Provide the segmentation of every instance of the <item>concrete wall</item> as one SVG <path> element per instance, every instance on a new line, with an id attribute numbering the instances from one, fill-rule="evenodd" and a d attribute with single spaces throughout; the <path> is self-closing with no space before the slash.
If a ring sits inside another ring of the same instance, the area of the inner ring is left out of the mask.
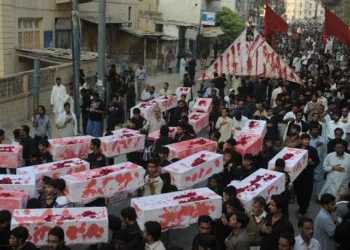
<path id="1" fill-rule="evenodd" d="M 175 21 L 184 23 L 195 24 L 199 24 L 201 17 L 202 0 L 180 0 L 176 1 L 172 0 L 160 0 L 159 3 L 158 11 L 162 13 L 163 15 L 164 20 L 171 21 Z"/>
<path id="2" fill-rule="evenodd" d="M 16 66 L 19 64 L 18 58 L 15 54 L 15 49 L 18 44 L 18 18 L 41 18 L 40 29 L 40 47 L 43 48 L 44 44 L 44 31 L 50 30 L 54 30 L 55 24 L 55 18 L 60 17 L 70 17 L 70 11 L 66 5 L 61 6 L 56 4 L 56 0 L 0 0 L 0 76 L 11 75 L 22 69 Z"/>
<path id="3" fill-rule="evenodd" d="M 21 91 L 15 95 L 0 99 L 0 127 L 6 127 L 12 124 L 17 124 L 20 126 L 21 122 L 31 117 L 33 113 L 33 98 L 30 79 L 33 75 L 33 71 L 26 71 L 18 74 L 0 78 L 0 86 L 5 86 L 10 89 L 14 81 L 20 83 Z M 46 68 L 41 70 L 41 79 L 40 86 L 39 104 L 45 106 L 48 112 L 50 112 L 50 101 L 51 91 L 54 84 L 54 79 L 57 77 L 61 77 L 63 85 L 67 85 L 72 81 L 73 71 L 72 63 L 58 66 Z M 97 61 L 84 62 L 80 67 L 85 70 L 86 75 L 93 75 L 97 68 Z M 11 91 L 6 89 L 2 89 L 2 91 Z"/>

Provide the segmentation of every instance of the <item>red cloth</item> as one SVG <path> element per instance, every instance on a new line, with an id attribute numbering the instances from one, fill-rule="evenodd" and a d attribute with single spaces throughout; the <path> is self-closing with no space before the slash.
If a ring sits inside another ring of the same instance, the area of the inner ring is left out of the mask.
<path id="1" fill-rule="evenodd" d="M 284 19 L 280 17 L 277 13 L 272 10 L 268 4 L 266 4 L 265 13 L 264 27 L 264 31 L 265 37 L 267 37 L 276 33 L 282 33 L 287 31 L 288 29 L 288 25 L 284 20 Z"/>
<path id="2" fill-rule="evenodd" d="M 334 36 L 339 39 L 342 43 L 348 47 L 350 47 L 350 32 L 349 27 L 345 24 L 335 15 L 327 8 L 325 8 L 325 20 L 324 31 L 325 35 L 330 36 L 330 35 Z"/>

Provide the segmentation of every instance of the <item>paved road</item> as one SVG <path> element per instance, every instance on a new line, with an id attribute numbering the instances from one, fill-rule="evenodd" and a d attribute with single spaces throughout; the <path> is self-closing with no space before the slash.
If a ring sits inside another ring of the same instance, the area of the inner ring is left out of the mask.
<path id="1" fill-rule="evenodd" d="M 166 242 L 173 246 L 180 246 L 186 250 L 190 250 L 191 248 L 192 241 L 197 232 L 196 225 L 192 225 L 187 228 L 174 230 L 170 230 L 164 233 L 162 237 L 163 242 Z M 150 76 L 149 77 L 147 82 L 151 85 L 155 86 L 157 92 L 161 89 L 164 82 L 168 82 L 170 84 L 170 88 L 174 91 L 178 87 L 180 86 L 178 74 L 169 74 L 160 72 L 156 75 Z M 122 208 L 130 204 L 130 199 L 128 199 L 116 204 L 108 207 L 109 213 L 120 216 L 120 212 Z M 297 209 L 297 204 L 291 204 L 289 211 L 290 215 L 290 219 L 297 233 L 297 221 L 295 213 Z M 319 205 L 316 204 L 314 199 L 312 199 L 308 214 L 311 218 L 315 218 L 319 210 Z M 10 127 L 5 129 L 7 137 L 7 141 L 11 143 L 12 137 L 12 131 L 17 128 L 22 124 L 14 124 Z M 126 156 L 121 156 L 116 159 L 116 163 L 126 162 Z M 72 247 L 75 250 L 82 250 L 88 247 L 84 245 L 82 245 Z M 59 132 L 55 127 L 53 130 L 53 137 L 59 137 Z M 23 124 L 27 124 L 31 127 L 31 123 L 29 120 L 22 123 Z M 200 134 L 208 136 L 208 132 L 204 131 Z M 202 183 L 197 186 L 205 186 L 206 183 Z M 198 85 L 195 87 L 196 91 L 199 87 Z M 52 114 L 50 114 L 51 119 L 53 120 Z"/>

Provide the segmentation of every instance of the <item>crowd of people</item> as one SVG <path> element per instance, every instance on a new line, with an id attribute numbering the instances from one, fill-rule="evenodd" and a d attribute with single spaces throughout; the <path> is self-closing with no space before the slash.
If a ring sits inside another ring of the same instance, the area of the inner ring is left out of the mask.
<path id="1" fill-rule="evenodd" d="M 146 171 L 145 184 L 134 196 L 146 196 L 169 193 L 179 190 L 171 182 L 170 175 L 161 169 L 176 162 L 180 159 L 169 159 L 169 150 L 165 145 L 192 139 L 197 136 L 189 120 L 189 114 L 198 98 L 212 98 L 212 107 L 209 117 L 209 138 L 217 143 L 217 153 L 223 154 L 224 172 L 211 176 L 206 183 L 207 187 L 223 197 L 222 216 L 214 219 L 207 215 L 201 215 L 198 220 L 198 233 L 193 240 L 192 250 L 246 250 L 250 249 L 273 250 L 340 250 L 349 249 L 350 221 L 350 157 L 349 153 L 350 125 L 350 77 L 350 63 L 346 64 L 347 54 L 342 52 L 342 56 L 305 51 L 300 52 L 286 51 L 285 60 L 303 80 L 302 84 L 287 82 L 280 79 L 271 79 L 227 76 L 215 74 L 211 81 L 201 83 L 196 96 L 191 96 L 189 103 L 185 95 L 178 100 L 177 107 L 163 113 L 157 108 L 154 117 L 142 117 L 140 108 L 134 108 L 129 120 L 121 99 L 127 102 L 127 111 L 136 104 L 136 99 L 145 102 L 161 96 L 174 95 L 167 81 L 158 93 L 147 82 L 147 72 L 141 63 L 135 72 L 125 62 L 117 74 L 115 65 L 111 66 L 108 76 L 112 95 L 106 98 L 110 103 L 107 109 L 97 92 L 93 92 L 87 85 L 82 83 L 80 105 L 82 116 L 82 130 L 84 134 L 94 136 L 90 146 L 91 152 L 81 157 L 90 163 L 91 170 L 114 164 L 114 159 L 105 157 L 100 151 L 101 141 L 96 137 L 101 137 L 104 130 L 102 126 L 106 116 L 106 136 L 126 123 L 126 127 L 146 134 L 159 130 L 161 136 L 155 141 L 147 140 L 143 152 L 133 152 L 126 155 L 127 160 L 144 167 Z M 51 106 L 55 115 L 54 125 L 47 114 L 44 106 L 40 106 L 32 119 L 34 131 L 31 138 L 29 126 L 25 125 L 13 132 L 13 145 L 23 145 L 24 167 L 52 162 L 48 139 L 52 138 L 52 124 L 61 130 L 61 137 L 78 136 L 77 120 L 73 108 L 72 93 L 68 94 L 58 77 L 51 96 Z M 268 163 L 283 147 L 300 148 L 308 151 L 308 165 L 292 183 L 286 169 L 285 159 L 277 159 L 275 171 L 285 174 L 285 192 L 273 196 L 269 202 L 260 196 L 254 197 L 251 208 L 244 208 L 237 196 L 237 188 L 228 185 L 234 180 L 241 181 L 260 168 L 267 169 Z M 161 250 L 165 249 L 161 239 L 162 226 L 156 221 L 146 221 L 143 233 L 137 223 L 136 210 L 131 207 L 124 207 L 119 216 L 109 215 L 109 228 L 112 232 L 109 244 L 92 245 L 92 249 L 114 249 L 121 250 L 132 249 Z M 54 179 L 43 177 L 41 197 L 29 199 L 27 209 L 72 207 L 64 192 L 66 187 L 64 179 Z M 241 155 L 235 151 L 236 137 L 242 133 L 242 129 L 249 119 L 266 121 L 266 133 L 262 150 L 255 155 L 249 153 Z M 28 230 L 21 226 L 10 230 L 11 213 L 3 209 L 0 213 L 0 249 L 36 249 L 35 245 L 28 241 Z M 195 59 L 188 53 L 180 62 L 180 79 L 184 87 L 194 87 Z M 70 249 L 64 243 L 64 234 L 62 229 L 55 227 L 47 234 L 47 244 L 51 249 L 63 250 Z M 299 208 L 297 212 L 298 228 L 294 228 L 290 221 L 289 206 L 296 202 Z M 308 213 L 310 203 L 313 199 L 320 205 L 320 211 L 314 219 Z M 89 203 L 84 206 L 107 206 L 103 197 Z M 167 64 L 173 67 L 175 56 L 169 52 Z M 169 137 L 169 127 L 177 127 L 175 138 Z M 13 170 L 2 168 L 1 174 L 14 174 Z M 0 129 L 0 144 L 5 140 L 4 131 Z"/>

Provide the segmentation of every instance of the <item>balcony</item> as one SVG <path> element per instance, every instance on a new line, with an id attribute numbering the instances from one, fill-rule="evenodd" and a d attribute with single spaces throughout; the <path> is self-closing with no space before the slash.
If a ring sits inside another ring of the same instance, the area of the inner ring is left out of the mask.
<path id="1" fill-rule="evenodd" d="M 71 0 L 56 0 L 56 4 L 61 4 L 70 3 L 73 1 Z M 79 4 L 91 2 L 94 0 L 79 0 Z"/>

